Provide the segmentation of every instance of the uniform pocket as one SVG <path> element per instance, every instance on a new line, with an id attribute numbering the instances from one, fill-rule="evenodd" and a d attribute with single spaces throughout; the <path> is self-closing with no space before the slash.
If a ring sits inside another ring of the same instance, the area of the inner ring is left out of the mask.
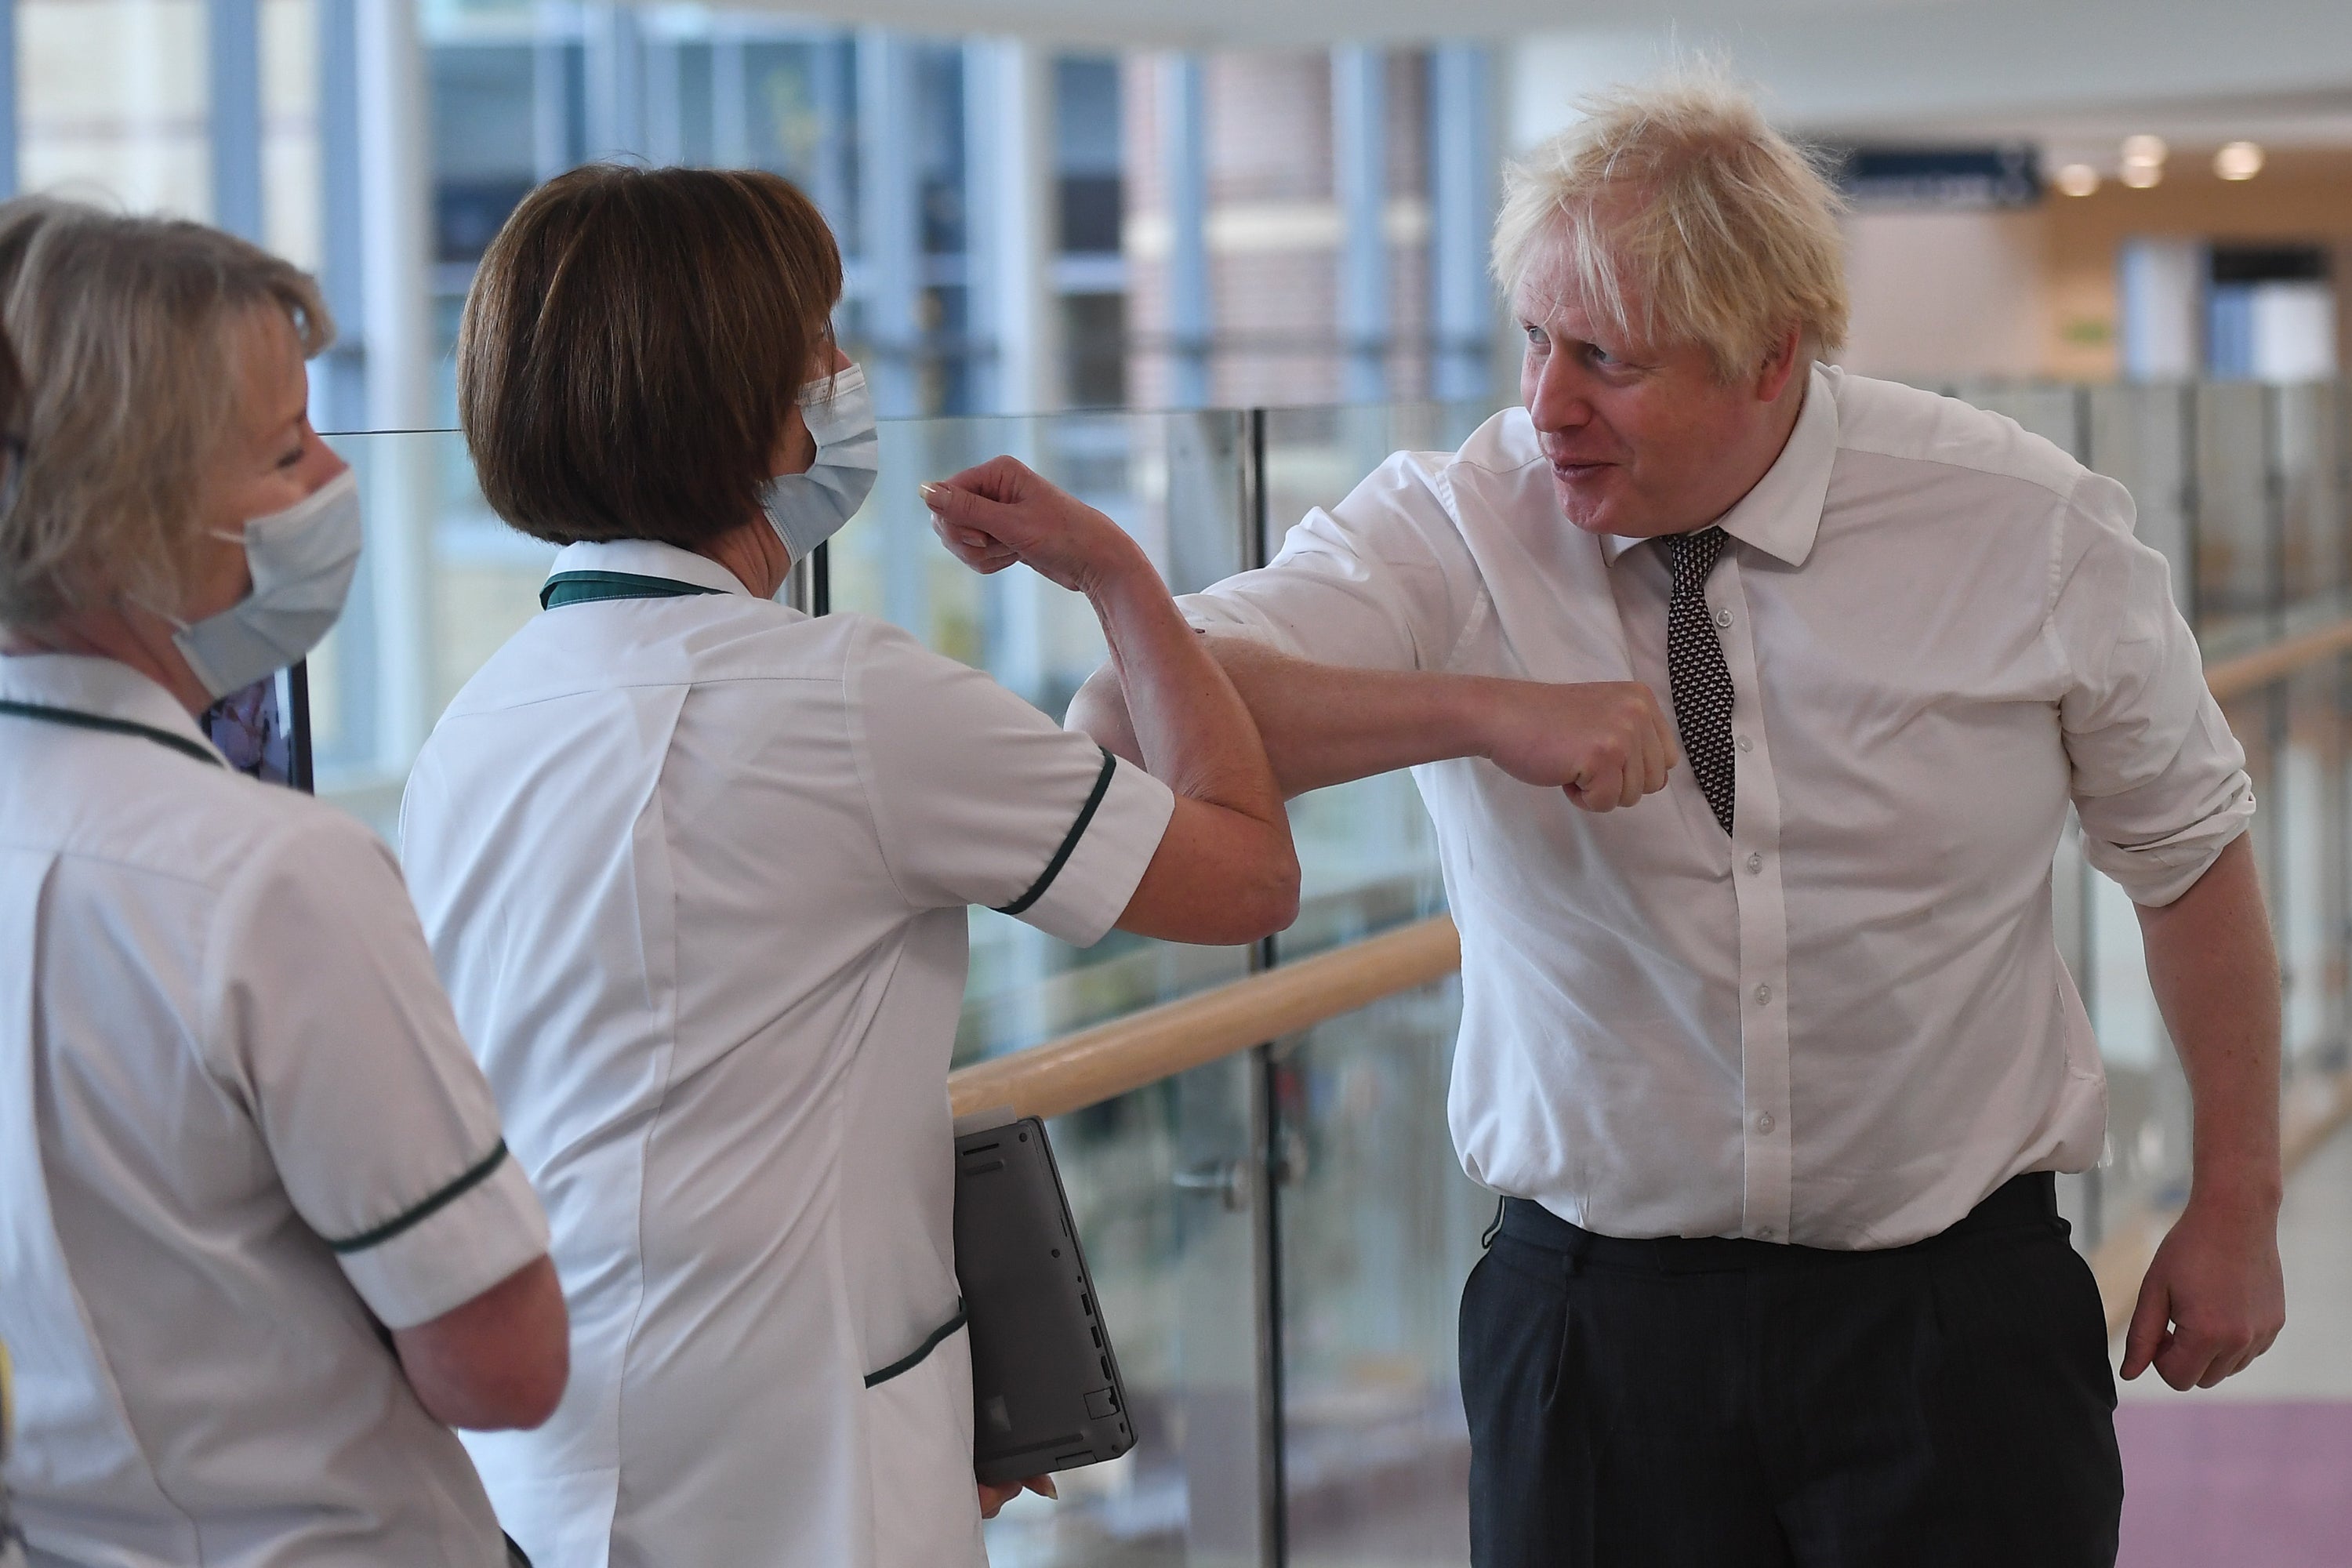
<path id="1" fill-rule="evenodd" d="M 866 1438 L 873 1513 L 874 1568 L 986 1568 L 973 1466 L 973 1418 L 969 1331 L 960 1324 L 918 1362 L 878 1378 L 866 1389 Z"/>

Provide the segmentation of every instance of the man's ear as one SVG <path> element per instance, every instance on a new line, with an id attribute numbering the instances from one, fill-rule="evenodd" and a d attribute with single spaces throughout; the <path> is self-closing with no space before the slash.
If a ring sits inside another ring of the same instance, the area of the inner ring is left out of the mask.
<path id="1" fill-rule="evenodd" d="M 1767 353 L 1759 373 L 1756 384 L 1756 395 L 1759 402 L 1776 402 L 1787 388 L 1791 378 L 1804 363 L 1802 329 L 1792 324 L 1786 329 Z"/>

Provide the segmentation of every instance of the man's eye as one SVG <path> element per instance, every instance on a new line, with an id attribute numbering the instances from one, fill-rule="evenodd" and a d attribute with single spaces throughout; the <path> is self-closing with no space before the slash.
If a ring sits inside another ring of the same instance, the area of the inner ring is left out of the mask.
<path id="1" fill-rule="evenodd" d="M 1617 357 L 1605 349 L 1596 344 L 1587 344 L 1588 356 L 1594 363 L 1603 366 L 1614 365 L 1621 363 Z"/>
<path id="2" fill-rule="evenodd" d="M 1522 327 L 1528 343 L 1531 347 L 1541 348 L 1548 346 L 1548 338 L 1542 328 L 1529 324 Z"/>

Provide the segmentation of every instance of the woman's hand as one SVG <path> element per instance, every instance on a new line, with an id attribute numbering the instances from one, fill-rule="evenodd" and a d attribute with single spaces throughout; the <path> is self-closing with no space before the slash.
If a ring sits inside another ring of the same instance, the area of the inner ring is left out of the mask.
<path id="1" fill-rule="evenodd" d="M 1105 515 L 1076 500 L 1009 456 L 1000 457 L 943 480 L 921 486 L 919 493 L 932 513 L 934 530 L 950 551 L 975 571 L 991 574 L 1019 560 L 1062 587 L 1089 594 L 1117 576 L 1150 568 L 1139 545 Z"/>
<path id="2" fill-rule="evenodd" d="M 983 1520 L 993 1520 L 1005 1503 L 1020 1494 L 1024 1489 L 1049 1499 L 1057 1499 L 1057 1490 L 1050 1475 L 1040 1474 L 1020 1482 L 1000 1484 L 978 1482 L 978 1493 Z"/>

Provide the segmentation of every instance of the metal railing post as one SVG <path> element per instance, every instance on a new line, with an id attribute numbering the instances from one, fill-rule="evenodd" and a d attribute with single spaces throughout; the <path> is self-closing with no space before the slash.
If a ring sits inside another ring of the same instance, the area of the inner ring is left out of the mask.
<path id="1" fill-rule="evenodd" d="M 1259 1454 L 1259 1559 L 1268 1568 L 1282 1568 L 1287 1560 L 1286 1373 L 1281 1191 L 1285 1134 L 1276 1081 L 1280 1069 L 1271 1040 L 1254 1047 L 1250 1087 L 1253 1159 L 1252 1193 L 1257 1283 L 1256 1323 Z M 1266 474 L 1266 410 L 1258 406 L 1246 415 L 1248 501 L 1244 564 L 1251 571 L 1265 566 L 1272 557 L 1271 500 Z M 1279 936 L 1269 935 L 1253 946 L 1251 972 L 1274 970 L 1280 963 Z"/>

